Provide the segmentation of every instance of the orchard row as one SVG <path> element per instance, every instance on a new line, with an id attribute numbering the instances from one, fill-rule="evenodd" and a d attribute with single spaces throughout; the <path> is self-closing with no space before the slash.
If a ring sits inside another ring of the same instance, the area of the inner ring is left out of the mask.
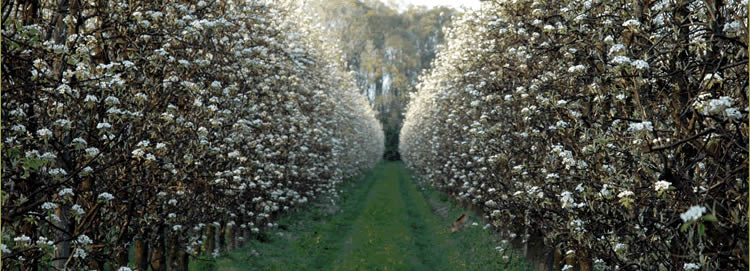
<path id="1" fill-rule="evenodd" d="M 564 259 L 563 271 L 578 265 L 582 270 L 738 270 L 748 269 L 748 50 L 747 1 L 600 1 L 567 1 L 512 0 L 485 2 L 482 9 L 459 18 L 446 36 L 447 42 L 430 72 L 422 77 L 417 94 L 412 96 L 401 133 L 400 151 L 407 164 L 424 179 L 455 197 L 479 205 L 494 224 L 525 241 L 540 237 Z"/>
<path id="2" fill-rule="evenodd" d="M 379 161 L 383 151 L 383 132 L 367 100 L 359 94 L 352 76 L 343 71 L 336 48 L 322 38 L 309 20 L 295 11 L 293 1 L 72 1 L 45 0 L 3 3 L 2 82 L 2 267 L 35 270 L 39 268 L 102 270 L 107 266 L 127 270 L 129 248 L 135 243 L 136 267 L 142 269 L 184 268 L 191 257 L 214 254 L 237 245 L 273 224 L 278 213 L 302 206 L 323 195 L 335 196 L 338 185 Z"/>

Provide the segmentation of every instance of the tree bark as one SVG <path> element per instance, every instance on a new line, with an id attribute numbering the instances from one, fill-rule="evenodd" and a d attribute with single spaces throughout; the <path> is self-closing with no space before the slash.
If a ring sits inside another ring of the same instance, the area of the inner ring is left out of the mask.
<path id="1" fill-rule="evenodd" d="M 55 214 L 62 220 L 56 224 L 60 229 L 64 229 L 64 231 L 60 230 L 56 231 L 55 238 L 58 240 L 64 240 L 57 244 L 57 248 L 55 251 L 55 258 L 58 259 L 53 262 L 53 266 L 57 269 L 61 270 L 65 269 L 65 265 L 71 253 L 71 248 L 69 239 L 71 239 L 69 226 L 67 213 L 62 206 L 58 206 L 55 212 Z"/>
<path id="2" fill-rule="evenodd" d="M 148 251 L 148 247 L 145 241 L 141 238 L 137 238 L 135 241 L 134 247 L 135 253 L 135 263 L 137 270 L 143 270 L 143 271 L 147 270 L 148 266 L 148 257 L 147 253 Z"/>
<path id="3" fill-rule="evenodd" d="M 215 249 L 215 229 L 213 225 L 208 225 L 206 228 L 206 238 L 205 243 L 204 243 L 206 247 L 205 250 L 208 255 L 211 255 Z"/>
<path id="4" fill-rule="evenodd" d="M 220 228 L 217 232 L 217 237 L 216 235 L 217 241 L 217 247 L 220 252 L 226 249 L 226 223 L 222 222 Z"/>
<path id="5" fill-rule="evenodd" d="M 160 228 L 158 236 L 155 242 L 151 247 L 152 249 L 150 266 L 151 270 L 156 271 L 166 271 L 166 266 L 165 249 L 164 230 Z"/>
<path id="6" fill-rule="evenodd" d="M 169 233 L 167 235 L 167 249 L 168 253 L 167 258 L 167 271 L 175 271 L 180 270 L 179 267 L 179 253 L 178 238 L 175 234 Z"/>
<path id="7" fill-rule="evenodd" d="M 227 249 L 228 252 L 230 252 L 234 250 L 236 242 L 232 226 L 227 226 L 226 229 Z"/>

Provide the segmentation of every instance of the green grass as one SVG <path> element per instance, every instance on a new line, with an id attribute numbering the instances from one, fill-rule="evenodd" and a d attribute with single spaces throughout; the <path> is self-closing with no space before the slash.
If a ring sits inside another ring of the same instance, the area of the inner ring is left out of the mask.
<path id="1" fill-rule="evenodd" d="M 338 210 L 334 215 L 328 207 L 310 206 L 285 215 L 278 221 L 279 227 L 266 233 L 266 238 L 251 241 L 242 248 L 216 259 L 191 263 L 191 270 L 531 270 L 515 255 L 506 260 L 494 248 L 499 245 L 496 237 L 488 231 L 468 225 L 462 232 L 450 233 L 450 222 L 432 213 L 427 199 L 441 199 L 441 194 L 432 190 L 417 188 L 401 162 L 389 162 L 381 164 L 363 179 L 343 186 L 343 193 L 337 204 Z M 452 206 L 448 217 L 456 217 L 465 211 Z"/>
<path id="2" fill-rule="evenodd" d="M 342 186 L 343 193 L 337 204 L 339 209 L 335 214 L 329 213 L 326 209 L 310 206 L 282 216 L 278 221 L 279 227 L 268 234 L 265 242 L 252 240 L 240 250 L 223 257 L 217 258 L 218 270 L 320 270 L 330 265 L 337 257 L 336 252 L 341 251 L 346 244 L 345 240 L 353 225 L 352 221 L 358 218 L 367 201 L 361 199 L 367 197 L 376 180 L 375 175 L 370 175 L 355 183 Z"/>
<path id="3" fill-rule="evenodd" d="M 451 233 L 449 228 L 446 228 L 437 235 L 443 236 L 454 246 L 453 249 L 460 252 L 460 256 L 450 260 L 460 266 L 455 270 L 535 270 L 532 266 L 526 263 L 522 256 L 516 249 L 511 248 L 510 244 L 501 244 L 502 238 L 488 230 L 483 229 L 484 224 L 482 224 L 481 220 L 474 217 L 470 220 L 478 222 L 478 226 L 472 226 L 470 223 L 464 226 L 463 230 L 455 233 Z M 456 202 L 451 199 L 448 195 L 441 193 L 429 187 L 420 187 L 421 194 L 425 199 L 439 201 L 449 206 L 447 216 L 451 218 L 457 218 L 462 214 L 466 214 L 472 216 L 473 214 L 457 206 Z M 500 245 L 504 248 L 503 253 L 495 249 Z"/>

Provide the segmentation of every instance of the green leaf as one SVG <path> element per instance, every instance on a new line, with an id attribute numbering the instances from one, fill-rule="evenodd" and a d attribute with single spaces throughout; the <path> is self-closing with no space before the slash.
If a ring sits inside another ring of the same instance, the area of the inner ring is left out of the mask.
<path id="1" fill-rule="evenodd" d="M 714 215 L 710 214 L 708 215 L 706 215 L 701 218 L 705 221 L 712 222 L 718 222 L 718 220 Z"/>
<path id="2" fill-rule="evenodd" d="M 684 223 L 681 227 L 680 230 L 681 232 L 685 232 L 692 223 L 693 222 L 686 222 L 688 223 Z"/>
<path id="3" fill-rule="evenodd" d="M 703 223 L 699 223 L 698 226 L 698 231 L 699 237 L 701 237 L 705 236 L 705 225 Z"/>

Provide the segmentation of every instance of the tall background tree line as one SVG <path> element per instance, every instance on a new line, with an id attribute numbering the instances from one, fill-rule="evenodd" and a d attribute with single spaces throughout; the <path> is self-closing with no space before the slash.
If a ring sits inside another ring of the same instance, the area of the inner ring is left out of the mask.
<path id="1" fill-rule="evenodd" d="M 458 11 L 445 7 L 429 8 L 422 6 L 411 6 L 400 9 L 392 1 L 364 0 L 313 0 L 308 2 L 308 11 L 318 17 L 322 28 L 328 33 L 328 37 L 338 42 L 343 52 L 342 56 L 349 70 L 354 72 L 357 83 L 362 92 L 367 96 L 377 112 L 377 116 L 383 125 L 386 141 L 385 159 L 394 160 L 400 159 L 397 148 L 399 131 L 402 125 L 404 109 L 408 99 L 408 94 L 414 92 L 420 73 L 429 67 L 444 39 L 443 28 L 450 25 L 452 16 Z"/>

